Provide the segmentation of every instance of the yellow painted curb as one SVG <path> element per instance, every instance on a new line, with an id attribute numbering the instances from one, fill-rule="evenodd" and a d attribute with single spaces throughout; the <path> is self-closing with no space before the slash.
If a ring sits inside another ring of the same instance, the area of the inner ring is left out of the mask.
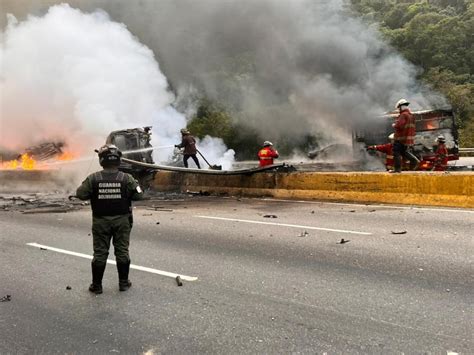
<path id="1" fill-rule="evenodd" d="M 337 201 L 388 203 L 399 204 L 439 206 L 474 208 L 474 173 L 468 172 L 439 173 L 419 172 L 396 174 L 365 172 L 342 172 L 332 173 L 310 172 L 282 173 L 262 173 L 245 176 L 228 176 L 206 175 L 187 173 L 159 172 L 156 176 L 153 187 L 158 190 L 169 191 L 197 191 L 202 190 L 214 194 L 220 194 L 250 196 L 268 196 L 278 198 L 307 199 Z"/>

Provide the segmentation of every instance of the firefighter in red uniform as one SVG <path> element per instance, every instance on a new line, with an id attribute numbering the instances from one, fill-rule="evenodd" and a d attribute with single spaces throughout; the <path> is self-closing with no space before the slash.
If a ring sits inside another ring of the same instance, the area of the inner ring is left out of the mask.
<path id="1" fill-rule="evenodd" d="M 402 99 L 397 102 L 396 107 L 400 113 L 395 123 L 392 125 L 395 131 L 394 136 L 393 152 L 394 156 L 394 173 L 401 173 L 402 159 L 406 159 L 410 161 L 410 170 L 416 170 L 420 161 L 412 152 L 412 147 L 414 144 L 414 140 L 416 132 L 415 119 L 408 108 L 409 103 L 406 99 Z"/>
<path id="2" fill-rule="evenodd" d="M 445 144 L 445 138 L 443 135 L 439 135 L 436 140 L 438 144 L 435 152 L 436 156 L 435 158 L 433 170 L 436 171 L 444 171 L 447 169 L 448 159 L 448 152 L 447 148 Z"/>
<path id="3" fill-rule="evenodd" d="M 387 171 L 389 171 L 393 170 L 394 166 L 393 147 L 394 139 L 394 135 L 393 133 L 388 136 L 390 140 L 390 142 L 382 145 L 376 145 L 368 146 L 367 149 L 370 150 L 374 150 L 379 151 L 386 154 L 385 166 L 386 166 Z"/>
<path id="4" fill-rule="evenodd" d="M 263 145 L 263 148 L 258 152 L 259 162 L 259 166 L 262 167 L 275 164 L 274 163 L 274 158 L 278 158 L 280 156 L 279 155 L 278 151 L 273 148 L 273 144 L 269 141 L 265 141 Z"/>

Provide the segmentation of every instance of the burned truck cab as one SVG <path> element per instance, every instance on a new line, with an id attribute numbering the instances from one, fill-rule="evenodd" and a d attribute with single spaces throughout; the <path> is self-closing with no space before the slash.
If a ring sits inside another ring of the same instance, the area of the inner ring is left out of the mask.
<path id="1" fill-rule="evenodd" d="M 443 135 L 446 140 L 446 146 L 448 150 L 448 160 L 459 160 L 458 134 L 454 114 L 452 109 L 436 109 L 434 110 L 425 110 L 411 112 L 415 118 L 416 129 L 415 142 L 413 147 L 414 153 L 420 160 L 420 170 L 432 170 L 435 158 L 436 144 L 436 139 L 439 135 Z M 353 144 L 367 146 L 384 144 L 389 142 L 388 137 L 393 131 L 392 125 L 398 116 L 398 113 L 391 113 L 375 118 L 368 127 L 353 132 Z"/>
<path id="2" fill-rule="evenodd" d="M 152 158 L 153 149 L 151 142 L 151 127 L 144 127 L 142 128 L 136 128 L 114 131 L 109 134 L 106 140 L 106 144 L 114 144 L 120 149 L 124 158 L 136 161 L 150 164 L 154 164 L 153 157 Z M 156 170 L 146 168 L 126 162 L 122 161 L 119 170 L 130 174 L 135 177 L 143 188 L 148 188 L 156 173 Z"/>

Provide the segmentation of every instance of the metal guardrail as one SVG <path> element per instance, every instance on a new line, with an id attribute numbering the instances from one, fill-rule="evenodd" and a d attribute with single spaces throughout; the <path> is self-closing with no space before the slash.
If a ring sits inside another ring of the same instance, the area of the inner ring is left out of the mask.
<path id="1" fill-rule="evenodd" d="M 459 148 L 459 155 L 465 157 L 473 157 L 474 155 L 474 148 Z"/>

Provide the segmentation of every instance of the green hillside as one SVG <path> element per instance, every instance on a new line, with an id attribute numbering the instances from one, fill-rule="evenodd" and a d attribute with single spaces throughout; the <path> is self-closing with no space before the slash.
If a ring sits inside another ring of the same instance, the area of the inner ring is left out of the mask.
<path id="1" fill-rule="evenodd" d="M 473 74 L 474 64 L 474 0 L 426 0 L 422 1 L 406 0 L 399 1 L 377 0 L 352 0 L 352 10 L 356 11 L 367 22 L 378 25 L 384 37 L 408 60 L 423 69 L 420 78 L 445 95 L 452 105 L 457 115 L 460 131 L 461 146 L 468 147 L 474 146 L 474 78 Z"/>

